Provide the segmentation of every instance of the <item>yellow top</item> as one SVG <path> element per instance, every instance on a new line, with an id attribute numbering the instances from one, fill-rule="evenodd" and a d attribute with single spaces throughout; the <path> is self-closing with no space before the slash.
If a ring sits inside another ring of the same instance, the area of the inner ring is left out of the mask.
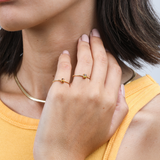
<path id="1" fill-rule="evenodd" d="M 33 160 L 33 148 L 34 140 L 39 121 L 38 119 L 34 119 L 20 115 L 16 113 L 10 109 L 1 101 L 0 102 L 0 155 L 0 159 L 5 160 Z M 116 132 L 112 137 L 109 142 L 100 147 L 100 148 L 86 158 L 86 160 L 115 160 L 121 143 L 127 129 L 130 123 L 137 112 L 151 100 L 158 94 L 160 93 L 160 87 L 149 74 L 145 76 L 140 78 L 126 85 L 125 86 L 125 90 L 126 100 L 129 107 L 129 112 Z"/>

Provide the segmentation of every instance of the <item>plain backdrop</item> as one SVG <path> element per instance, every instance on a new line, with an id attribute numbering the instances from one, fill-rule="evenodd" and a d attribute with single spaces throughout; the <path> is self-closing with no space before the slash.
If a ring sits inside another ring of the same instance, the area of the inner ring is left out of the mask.
<path id="1" fill-rule="evenodd" d="M 156 82 L 160 84 L 160 65 L 152 66 L 144 63 L 144 67 L 140 70 L 138 70 L 134 68 L 131 66 L 130 67 L 136 71 L 136 72 L 142 76 L 146 76 L 144 75 L 149 74 Z M 150 0 L 154 8 L 157 13 L 157 14 L 160 18 L 160 0 Z"/>

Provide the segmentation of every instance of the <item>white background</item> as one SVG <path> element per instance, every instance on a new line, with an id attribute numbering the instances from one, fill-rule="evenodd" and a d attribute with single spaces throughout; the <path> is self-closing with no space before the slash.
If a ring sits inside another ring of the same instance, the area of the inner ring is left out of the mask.
<path id="1" fill-rule="evenodd" d="M 146 76 L 144 75 L 149 74 L 152 78 L 153 76 L 153 78 L 156 82 L 160 84 L 160 65 L 158 65 L 154 67 L 150 65 L 146 64 L 143 65 L 146 66 L 142 68 L 144 69 L 138 70 L 137 70 L 130 66 L 132 68 L 139 74 L 142 76 Z M 156 11 L 159 17 L 160 17 L 160 0 L 151 0 L 151 4 L 152 3 L 154 8 Z"/>

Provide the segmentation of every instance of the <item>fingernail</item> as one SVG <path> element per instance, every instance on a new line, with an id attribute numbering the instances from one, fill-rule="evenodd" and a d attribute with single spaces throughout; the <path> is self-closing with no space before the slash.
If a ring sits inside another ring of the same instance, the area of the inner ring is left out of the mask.
<path id="1" fill-rule="evenodd" d="M 70 51 L 65 50 L 61 53 L 63 54 L 67 54 L 70 55 L 69 52 Z"/>
<path id="2" fill-rule="evenodd" d="M 97 29 L 93 29 L 92 31 L 92 35 L 96 37 L 99 37 L 100 39 L 100 35 L 98 30 Z"/>
<path id="3" fill-rule="evenodd" d="M 83 41 L 89 43 L 89 39 L 88 35 L 84 34 L 83 34 L 81 38 L 82 40 Z"/>
<path id="4" fill-rule="evenodd" d="M 123 96 L 124 98 L 125 96 L 125 89 L 123 84 L 121 84 L 121 92 Z"/>

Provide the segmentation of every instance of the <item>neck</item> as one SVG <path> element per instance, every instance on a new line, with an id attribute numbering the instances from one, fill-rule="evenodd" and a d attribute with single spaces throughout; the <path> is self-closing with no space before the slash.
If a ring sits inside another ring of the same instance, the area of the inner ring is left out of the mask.
<path id="1" fill-rule="evenodd" d="M 34 97 L 41 99 L 46 99 L 47 94 L 50 87 L 54 78 L 56 72 L 58 59 L 59 55 L 61 54 L 63 50 L 68 50 L 71 56 L 72 70 L 72 75 L 76 66 L 77 60 L 77 46 L 78 38 L 83 34 L 88 34 L 89 36 L 90 31 L 94 28 L 98 28 L 96 20 L 95 10 L 96 4 L 94 0 L 89 0 L 87 1 L 79 1 L 64 11 L 53 18 L 48 20 L 44 23 L 29 29 L 25 29 L 22 31 L 23 37 L 23 58 L 21 67 L 17 75 L 19 79 L 22 83 L 24 87 L 27 91 L 29 93 Z M 133 72 L 130 72 L 130 77 Z"/>

